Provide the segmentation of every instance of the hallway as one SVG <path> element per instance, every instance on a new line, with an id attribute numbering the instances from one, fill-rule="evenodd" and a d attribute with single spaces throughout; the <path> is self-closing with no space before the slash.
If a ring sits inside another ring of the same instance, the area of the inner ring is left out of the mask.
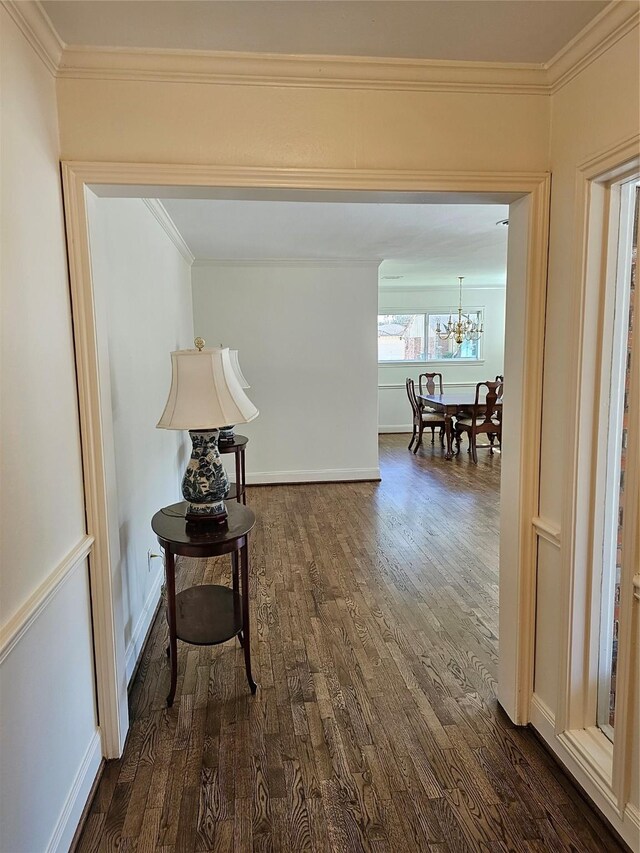
<path id="1" fill-rule="evenodd" d="M 167 631 L 163 612 L 157 617 L 130 695 L 132 725 L 123 759 L 107 763 L 77 848 L 81 851 L 319 851 L 564 851 L 614 851 L 622 849 L 529 730 L 513 727 L 494 699 L 497 662 L 498 542 L 500 455 L 480 451 L 478 467 L 471 464 L 465 450 L 450 463 L 428 438 L 416 456 L 406 451 L 408 436 L 380 436 L 382 482 L 262 487 L 250 488 L 248 503 L 258 516 L 252 539 L 252 644 L 258 693 L 253 699 L 247 689 L 239 643 L 200 648 L 179 643 L 178 686 L 174 708 L 164 709 L 169 673 L 164 651 Z M 229 559 L 182 560 L 178 573 L 180 587 L 199 582 L 230 582 Z"/>

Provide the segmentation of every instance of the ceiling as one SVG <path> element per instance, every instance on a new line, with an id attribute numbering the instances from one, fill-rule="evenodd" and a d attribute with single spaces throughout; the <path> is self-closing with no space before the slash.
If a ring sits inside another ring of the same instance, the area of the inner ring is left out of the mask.
<path id="1" fill-rule="evenodd" d="M 609 3 L 596 0 L 417 0 L 242 0 L 128 0 L 122 3 L 115 0 L 56 0 L 41 3 L 62 40 L 67 44 L 108 47 L 230 51 L 309 55 L 343 55 L 419 59 L 529 63 L 546 63 Z"/>
<path id="2" fill-rule="evenodd" d="M 392 204 L 274 201 L 164 199 L 163 205 L 197 260 L 267 260 L 372 261 L 383 262 L 380 268 L 381 284 L 394 287 L 434 286 L 457 283 L 456 276 L 464 274 L 467 285 L 505 285 L 507 228 L 495 223 L 508 217 L 508 205 L 495 204 Z"/>

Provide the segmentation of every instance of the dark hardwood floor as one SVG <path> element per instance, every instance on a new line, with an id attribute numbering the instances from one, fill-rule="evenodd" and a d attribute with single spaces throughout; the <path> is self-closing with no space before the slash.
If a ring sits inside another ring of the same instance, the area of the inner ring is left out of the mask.
<path id="1" fill-rule="evenodd" d="M 460 457 L 445 463 L 440 446 L 426 443 L 416 456 L 406 450 L 407 436 L 382 436 L 380 441 L 383 482 L 251 488 L 247 500 L 259 517 L 251 545 L 254 674 L 261 687 L 253 698 L 248 691 L 239 643 L 203 649 L 179 643 L 178 688 L 173 709 L 164 708 L 169 672 L 165 656 L 166 624 L 158 615 L 130 694 L 131 730 L 123 759 L 108 762 L 77 848 L 81 851 L 336 851 L 438 851 L 612 851 L 622 849 L 529 730 L 513 727 L 495 700 L 497 650 L 499 457 L 480 450 L 478 467 L 470 463 L 464 446 Z M 229 558 L 205 561 L 183 560 L 179 572 L 182 586 L 197 582 L 230 582 Z"/>

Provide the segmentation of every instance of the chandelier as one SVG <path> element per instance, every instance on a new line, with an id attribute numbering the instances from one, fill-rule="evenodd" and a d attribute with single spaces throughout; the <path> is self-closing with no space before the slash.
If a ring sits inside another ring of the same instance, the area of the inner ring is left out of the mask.
<path id="1" fill-rule="evenodd" d="M 459 298 L 458 317 L 455 322 L 450 314 L 447 324 L 442 328 L 439 321 L 436 325 L 436 333 L 441 340 L 446 340 L 453 338 L 458 345 L 462 344 L 465 340 L 473 341 L 477 340 L 484 331 L 483 324 L 479 324 L 471 320 L 468 315 L 463 314 L 462 309 L 462 283 L 465 276 L 459 276 Z"/>

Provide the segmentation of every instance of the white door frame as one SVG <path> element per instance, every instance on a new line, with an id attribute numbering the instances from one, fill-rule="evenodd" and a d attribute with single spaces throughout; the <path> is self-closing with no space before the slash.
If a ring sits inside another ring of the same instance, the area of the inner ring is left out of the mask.
<path id="1" fill-rule="evenodd" d="M 120 756 L 128 729 L 127 691 L 123 642 L 116 627 L 121 620 L 120 603 L 115 596 L 109 542 L 110 524 L 103 438 L 97 325 L 92 277 L 85 190 L 89 186 L 102 184 L 177 187 L 216 187 L 433 193 L 499 193 L 528 197 L 529 205 L 521 275 L 516 285 L 523 336 L 507 336 L 506 364 L 517 364 L 519 374 L 507 378 L 527 392 L 505 396 L 505 416 L 520 433 L 516 440 L 521 452 L 512 458 L 509 479 L 519 499 L 501 512 L 500 638 L 499 701 L 516 724 L 527 724 L 532 691 L 535 629 L 536 527 L 538 520 L 540 441 L 550 182 L 548 173 L 462 172 L 439 172 L 371 169 L 363 170 L 289 169 L 119 163 L 63 162 L 62 167 L 78 387 L 88 533 L 96 538 L 89 558 L 94 629 L 97 697 L 104 757 Z"/>

